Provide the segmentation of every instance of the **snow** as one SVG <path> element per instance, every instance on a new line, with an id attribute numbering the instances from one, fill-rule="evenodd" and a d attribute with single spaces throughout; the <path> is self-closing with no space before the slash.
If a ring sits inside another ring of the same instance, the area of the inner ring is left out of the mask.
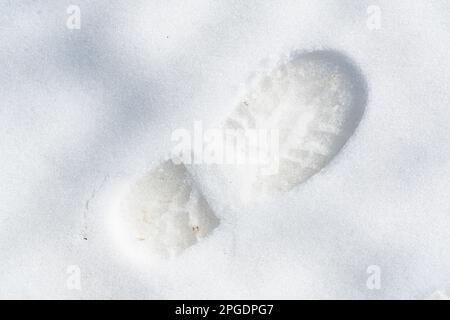
<path id="1" fill-rule="evenodd" d="M 450 300 L 450 294 L 449 290 L 438 290 L 432 294 L 429 298 L 431 300 Z"/>
<path id="2" fill-rule="evenodd" d="M 450 10 L 448 1 L 272 1 L 197 1 L 188 5 L 173 1 L 77 1 L 70 2 L 38 1 L 3 1 L 0 5 L 0 221 L 0 298 L 208 298 L 278 298 L 423 299 L 448 286 L 450 281 L 450 168 L 449 55 Z M 189 169 L 190 176 L 220 222 L 215 230 L 173 258 L 146 264 L 125 254 L 111 230 L 112 217 L 124 191 L 163 162 L 172 146 L 171 133 L 178 128 L 191 128 L 196 120 L 217 128 L 231 115 L 246 89 L 245 82 L 293 52 L 332 50 L 345 56 L 358 67 L 367 83 L 368 100 L 362 120 L 344 148 L 319 172 L 290 191 L 253 204 L 239 202 L 239 186 L 214 166 L 195 166 Z M 81 29 L 68 30 L 66 26 L 68 5 L 80 5 Z M 381 283 L 379 291 L 366 287 L 369 266 L 379 266 Z M 369 28 L 367 7 L 378 6 L 381 14 L 380 29 Z M 72 265 L 80 267 L 81 291 L 66 286 Z"/>
<path id="3" fill-rule="evenodd" d="M 252 165 L 257 170 L 251 170 L 252 166 L 233 166 L 231 170 L 237 175 L 239 188 L 250 191 L 240 193 L 245 200 L 258 199 L 263 195 L 291 190 L 311 177 L 328 164 L 344 145 L 354 132 L 360 121 L 367 103 L 367 93 L 366 82 L 359 72 L 344 55 L 328 50 L 317 50 L 312 52 L 293 53 L 289 60 L 281 63 L 275 68 L 259 76 L 255 83 L 248 91 L 241 102 L 226 123 L 228 127 L 237 130 L 242 129 L 245 133 L 249 129 L 276 130 L 276 143 L 270 143 L 273 139 L 274 134 L 270 135 L 265 134 L 262 138 L 249 141 L 255 154 L 268 153 L 268 158 L 260 167 Z"/>
<path id="4" fill-rule="evenodd" d="M 146 258 L 151 261 L 154 255 L 160 255 L 167 258 L 176 256 L 209 234 L 219 225 L 219 221 L 200 192 L 183 164 L 175 164 L 169 160 L 161 164 L 130 188 L 116 208 L 115 227 L 117 233 L 115 237 L 118 243 L 130 242 L 125 248 L 124 253 L 139 250 L 136 256 L 141 257 L 141 263 L 145 263 Z"/>

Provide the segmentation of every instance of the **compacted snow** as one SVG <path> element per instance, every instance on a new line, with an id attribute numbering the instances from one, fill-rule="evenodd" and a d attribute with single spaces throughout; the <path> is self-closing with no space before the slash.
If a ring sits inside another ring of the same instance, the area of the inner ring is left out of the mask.
<path id="1" fill-rule="evenodd" d="M 161 255 L 168 258 L 178 254 L 195 243 L 199 240 L 212 232 L 219 222 L 207 202 L 197 189 L 194 182 L 183 164 L 176 165 L 171 161 L 166 161 L 152 171 L 145 177 L 132 186 L 116 210 L 117 210 L 116 225 L 117 232 L 116 237 L 118 242 L 131 241 L 127 252 L 134 246 L 141 247 L 138 255 L 151 258 L 155 255 Z"/>
<path id="2" fill-rule="evenodd" d="M 0 298 L 109 298 L 168 299 L 272 298 L 407 299 L 445 298 L 450 281 L 450 57 L 450 5 L 447 0 L 419 1 L 236 1 L 69 1 L 24 1 L 0 2 Z M 278 129 L 280 160 L 277 174 L 268 176 L 244 167 L 199 163 L 183 166 L 167 159 L 174 147 L 173 132 L 194 132 L 198 123 L 207 128 Z M 80 28 L 73 20 L 79 6 Z"/>
<path id="3" fill-rule="evenodd" d="M 244 199 L 260 198 L 268 193 L 289 191 L 319 171 L 336 155 L 353 133 L 363 114 L 367 101 L 367 92 L 365 80 L 356 68 L 350 63 L 346 57 L 332 51 L 319 50 L 305 53 L 293 53 L 289 60 L 281 63 L 276 68 L 253 79 L 254 84 L 245 95 L 242 101 L 227 122 L 227 127 L 237 130 L 244 129 L 276 130 L 279 143 L 273 149 L 275 156 L 269 157 L 266 170 L 251 170 L 251 166 L 235 166 L 240 182 L 239 189 L 249 191 L 241 193 Z"/>

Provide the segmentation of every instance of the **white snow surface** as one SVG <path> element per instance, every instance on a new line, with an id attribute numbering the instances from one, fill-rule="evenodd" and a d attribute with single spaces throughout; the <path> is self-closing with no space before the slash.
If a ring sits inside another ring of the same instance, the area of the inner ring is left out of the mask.
<path id="1" fill-rule="evenodd" d="M 201 299 L 239 298 L 424 299 L 450 284 L 450 39 L 450 4 L 447 0 L 387 1 L 344 0 L 340 1 L 143 1 L 22 1 L 1 1 L 0 7 L 0 298 Z M 123 191 L 160 164 L 172 146 L 171 131 L 181 127 L 191 129 L 195 120 L 217 127 L 232 113 L 249 76 L 295 51 L 325 50 L 339 51 L 359 67 L 367 83 L 368 101 L 360 124 L 343 148 L 325 168 L 291 191 L 259 203 L 245 205 L 236 200 L 240 190 L 212 167 L 196 166 L 189 172 L 221 224 L 209 235 L 174 258 L 146 264 L 125 255 L 110 230 L 111 216 Z M 81 30 L 66 29 L 67 8 L 72 3 L 81 8 Z M 377 265 L 381 271 L 381 289 L 372 291 L 366 286 L 368 266 Z M 370 4 L 381 8 L 381 29 L 371 31 L 366 24 Z M 67 284 L 69 266 L 79 266 L 82 290 L 72 290 Z"/>

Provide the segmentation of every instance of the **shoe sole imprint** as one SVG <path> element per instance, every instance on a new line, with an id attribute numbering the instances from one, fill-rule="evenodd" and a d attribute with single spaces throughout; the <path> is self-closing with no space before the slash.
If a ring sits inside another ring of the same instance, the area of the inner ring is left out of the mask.
<path id="1" fill-rule="evenodd" d="M 163 257 L 171 257 L 176 256 L 208 235 L 219 225 L 219 221 L 198 188 L 183 164 L 175 164 L 170 160 L 162 163 L 133 185 L 120 203 L 120 225 L 126 235 L 131 237 L 135 245 L 148 253 Z"/>
<path id="2" fill-rule="evenodd" d="M 334 51 L 316 51 L 308 53 L 297 54 L 268 73 L 261 75 L 226 122 L 225 129 L 278 129 L 279 135 L 278 173 L 271 175 L 263 175 L 247 166 L 234 170 L 233 174 L 237 174 L 241 183 L 239 187 L 243 196 L 248 197 L 248 190 L 266 193 L 288 191 L 306 180 L 326 166 L 345 144 L 355 130 L 363 115 L 367 99 L 367 93 L 365 81 L 358 69 L 344 56 Z M 183 164 L 175 164 L 170 160 L 164 162 L 141 179 L 132 187 L 122 201 L 120 207 L 122 228 L 149 253 L 154 253 L 164 257 L 177 255 L 211 233 L 220 224 L 218 219 L 197 187 Z"/>
<path id="3" fill-rule="evenodd" d="M 264 193 L 285 192 L 304 182 L 323 168 L 335 157 L 355 131 L 363 115 L 367 101 L 367 88 L 365 80 L 358 68 L 343 55 L 337 52 L 324 50 L 298 54 L 294 54 L 288 61 L 281 63 L 274 69 L 257 77 L 225 124 L 225 128 L 238 130 L 252 129 L 277 130 L 279 135 L 279 148 L 277 158 L 277 173 L 269 175 L 261 174 L 261 170 L 242 167 L 235 172 L 247 197 L 249 192 Z"/>

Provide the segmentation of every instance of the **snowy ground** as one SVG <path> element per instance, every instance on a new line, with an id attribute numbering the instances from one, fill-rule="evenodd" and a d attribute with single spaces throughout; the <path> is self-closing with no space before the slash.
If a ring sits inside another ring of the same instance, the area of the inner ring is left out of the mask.
<path id="1" fill-rule="evenodd" d="M 0 9 L 0 298 L 191 298 L 252 298 L 423 299 L 450 285 L 450 56 L 450 3 L 446 1 L 347 1 L 174 1 L 3 1 Z M 192 128 L 195 120 L 218 126 L 233 110 L 243 83 L 266 63 L 296 51 L 327 49 L 339 51 L 359 66 L 367 82 L 369 98 L 363 118 L 347 145 L 326 168 L 293 190 L 268 201 L 244 205 L 234 200 L 238 191 L 208 169 L 194 168 L 191 173 L 221 222 L 213 234 L 173 259 L 144 264 L 130 257 L 108 230 L 111 214 L 121 190 L 160 163 L 172 145 L 171 133 L 179 127 Z M 67 7 L 73 3 L 81 8 L 81 29 L 67 29 Z M 366 285 L 376 272 L 380 274 L 380 289 Z M 379 24 L 374 23 L 374 15 L 379 15 Z"/>

